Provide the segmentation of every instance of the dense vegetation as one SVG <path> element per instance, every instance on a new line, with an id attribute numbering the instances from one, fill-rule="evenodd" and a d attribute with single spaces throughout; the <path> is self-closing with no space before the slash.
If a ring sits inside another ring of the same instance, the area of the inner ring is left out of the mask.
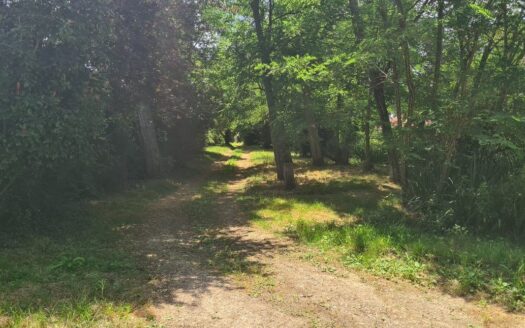
<path id="1" fill-rule="evenodd" d="M 199 38 L 197 4 L 180 1 L 160 2 L 141 1 L 0 1 L 0 215 L 4 223 L 31 226 L 41 222 L 42 217 L 55 215 L 62 204 L 124 185 L 129 181 L 149 177 L 159 177 L 201 149 L 203 138 L 197 137 L 205 127 L 204 106 L 191 81 L 192 56 L 195 42 Z"/>
<path id="2" fill-rule="evenodd" d="M 203 130 L 212 119 L 216 123 L 208 138 L 225 137 L 228 144 L 236 133 L 248 144 L 273 145 L 277 160 L 277 175 L 292 189 L 294 185 L 291 151 L 311 155 L 313 165 L 324 165 L 326 157 L 345 166 L 351 158 L 362 162 L 365 171 L 385 162 L 390 166 L 392 179 L 402 185 L 405 204 L 428 215 L 434 222 L 450 226 L 457 224 L 487 231 L 524 232 L 524 87 L 524 7 L 519 1 L 497 0 L 479 3 L 465 0 L 405 1 L 230 1 L 204 4 L 190 1 L 127 1 L 67 2 L 3 1 L 0 7 L 1 29 L 0 119 L 2 126 L 0 174 L 1 210 L 3 218 L 28 220 L 68 199 L 75 199 L 138 178 L 161 176 L 201 146 Z"/>

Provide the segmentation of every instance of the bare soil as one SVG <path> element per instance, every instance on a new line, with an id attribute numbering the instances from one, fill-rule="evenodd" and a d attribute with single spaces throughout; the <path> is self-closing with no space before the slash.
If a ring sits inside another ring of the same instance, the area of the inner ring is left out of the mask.
<path id="1" fill-rule="evenodd" d="M 138 315 L 154 317 L 159 324 L 166 327 L 525 327 L 525 317 L 491 305 L 482 306 L 459 297 L 452 297 L 437 290 L 415 286 L 407 282 L 387 280 L 342 268 L 329 269 L 301 259 L 305 249 L 290 240 L 279 238 L 249 225 L 241 210 L 237 207 L 235 199 L 243 190 L 245 176 L 242 171 L 250 168 L 249 160 L 243 158 L 239 164 L 241 172 L 228 181 L 228 191 L 219 195 L 216 219 L 203 218 L 215 232 L 215 238 L 235 248 L 236 254 L 257 271 L 243 274 L 226 274 L 209 266 L 216 254 L 201 244 L 201 232 L 195 228 L 198 223 L 184 212 L 184 205 L 199 197 L 200 187 L 212 173 L 188 180 L 178 191 L 156 203 L 142 225 L 129 234 L 133 249 L 147 258 L 146 267 L 151 275 L 150 287 L 153 292 L 152 302 Z"/>

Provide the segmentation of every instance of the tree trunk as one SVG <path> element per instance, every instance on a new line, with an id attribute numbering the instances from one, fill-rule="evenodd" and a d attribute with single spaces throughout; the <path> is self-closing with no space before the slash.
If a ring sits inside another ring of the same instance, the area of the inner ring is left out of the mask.
<path id="1" fill-rule="evenodd" d="M 337 142 L 337 151 L 336 155 L 334 159 L 336 164 L 341 165 L 348 165 L 350 153 L 349 148 L 349 143 L 351 137 L 345 128 L 341 128 L 343 129 L 338 129 Z M 338 112 L 342 112 L 344 103 L 343 104 L 343 99 L 341 95 L 338 95 L 337 100 L 337 106 Z"/>
<path id="2" fill-rule="evenodd" d="M 371 156 L 371 150 L 370 139 L 371 137 L 370 132 L 370 128 L 371 112 L 372 102 L 370 94 L 368 96 L 368 102 L 365 119 L 364 125 L 365 139 L 365 157 L 363 165 L 363 169 L 366 173 L 373 170 L 373 162 Z"/>
<path id="3" fill-rule="evenodd" d="M 398 183 L 402 183 L 399 161 L 399 157 L 393 134 L 385 99 L 384 89 L 384 85 L 386 77 L 380 69 L 374 68 L 369 71 L 371 87 L 370 87 L 373 93 L 376 104 L 378 115 L 380 119 L 382 134 L 387 146 L 388 159 L 391 167 L 391 177 L 394 182 Z"/>
<path id="4" fill-rule="evenodd" d="M 335 163 L 338 165 L 342 165 L 344 166 L 349 164 L 350 153 L 349 149 L 349 145 L 350 139 L 346 132 L 347 131 L 339 131 L 337 140 L 338 142 L 337 149 L 337 153 L 334 159 Z"/>
<path id="5" fill-rule="evenodd" d="M 270 121 L 271 134 L 274 151 L 278 180 L 284 180 L 285 186 L 290 189 L 295 186 L 295 182 L 293 164 L 292 158 L 287 139 L 284 125 L 281 121 L 278 114 L 277 105 L 273 88 L 273 83 L 272 78 L 267 72 L 263 72 L 261 77 L 263 88 L 265 93 Z M 252 11 L 257 39 L 260 59 L 263 64 L 267 65 L 271 65 L 271 35 L 265 35 L 263 27 L 263 21 L 264 17 L 261 13 L 260 0 L 250 0 L 250 6 Z M 270 5 L 269 20 L 272 25 L 273 9 L 273 5 Z"/>
<path id="6" fill-rule="evenodd" d="M 387 145 L 389 162 L 392 172 L 391 176 L 393 181 L 397 182 L 401 182 L 398 152 L 396 147 L 385 99 L 384 87 L 385 77 L 379 68 L 369 68 L 369 75 L 370 89 L 372 90 L 376 104 L 378 114 L 381 122 L 382 132 L 384 138 Z M 360 12 L 359 6 L 357 0 L 349 0 L 349 8 L 351 13 L 353 29 L 357 44 L 361 43 L 365 36 L 365 28 Z"/>
<path id="7" fill-rule="evenodd" d="M 308 100 L 308 96 L 305 92 L 303 103 L 305 118 L 307 125 L 307 129 L 311 155 L 312 161 L 312 166 L 324 166 L 324 160 L 321 147 L 319 133 L 317 124 L 314 115 L 312 111 L 309 107 Z"/>
<path id="8" fill-rule="evenodd" d="M 295 188 L 296 184 L 294 173 L 293 163 L 289 162 L 285 162 L 283 165 L 283 170 L 285 187 L 287 190 L 291 190 Z"/>
<path id="9" fill-rule="evenodd" d="M 262 137 L 262 147 L 265 149 L 270 149 L 272 148 L 271 131 L 270 124 L 266 121 L 263 126 L 262 129 L 261 133 Z"/>
<path id="10" fill-rule="evenodd" d="M 441 66 L 443 51 L 443 44 L 444 26 L 443 22 L 444 16 L 444 0 L 438 0 L 437 15 L 438 22 L 436 34 L 436 47 L 434 67 L 434 72 L 432 88 L 431 99 L 432 104 L 435 111 L 439 105 L 439 86 L 441 75 Z"/>
<path id="11" fill-rule="evenodd" d="M 408 130 L 405 132 L 403 140 L 407 152 L 411 151 L 412 139 L 412 134 L 415 127 L 414 120 L 416 101 L 416 91 L 413 79 L 409 44 L 405 34 L 406 32 L 406 14 L 401 0 L 395 0 L 396 6 L 400 14 L 399 25 L 400 32 L 403 36 L 401 44 L 402 54 L 404 65 L 406 82 L 408 89 L 408 100 L 406 118 Z M 407 157 L 404 153 L 400 162 L 400 173 L 401 183 L 404 187 L 408 187 L 408 182 Z"/>
<path id="12" fill-rule="evenodd" d="M 396 61 L 395 62 L 395 58 L 392 63 L 393 72 L 394 92 L 396 110 L 397 122 L 397 129 L 401 129 L 403 126 L 403 117 L 401 103 L 400 81 L 399 73 Z"/>
<path id="13" fill-rule="evenodd" d="M 229 129 L 228 129 L 224 132 L 223 136 L 224 140 L 224 145 L 230 148 L 230 149 L 234 149 L 235 148 L 232 144 L 233 140 L 233 134 L 231 130 Z"/>
<path id="14" fill-rule="evenodd" d="M 141 104 L 138 111 L 139 123 L 144 152 L 147 177 L 154 178 L 161 176 L 161 164 L 160 153 L 152 111 L 150 106 L 143 104 Z"/>

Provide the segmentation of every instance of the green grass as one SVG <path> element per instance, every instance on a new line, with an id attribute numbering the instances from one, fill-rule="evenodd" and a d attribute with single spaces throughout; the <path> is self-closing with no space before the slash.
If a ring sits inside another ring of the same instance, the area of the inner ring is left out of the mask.
<path id="1" fill-rule="evenodd" d="M 232 151 L 229 147 L 223 146 L 206 146 L 204 150 L 205 154 L 208 154 L 217 158 L 223 157 L 227 157 L 231 155 Z"/>
<path id="2" fill-rule="evenodd" d="M 204 148 L 204 153 L 212 159 L 216 161 L 222 162 L 223 173 L 227 178 L 229 174 L 236 172 L 237 167 L 237 162 L 242 158 L 243 150 L 240 148 L 232 149 L 228 147 L 222 146 L 209 146 Z"/>
<path id="3" fill-rule="evenodd" d="M 452 294 L 488 300 L 506 305 L 510 310 L 523 310 L 525 306 L 525 246 L 515 244 L 510 241 L 471 234 L 459 226 L 446 232 L 435 231 L 421 220 L 406 212 L 401 206 L 397 187 L 389 183 L 386 177 L 378 175 L 364 175 L 353 169 L 343 170 L 328 168 L 318 170 L 310 169 L 301 163 L 297 169 L 299 186 L 294 192 L 285 192 L 274 182 L 273 173 L 266 169 L 249 177 L 248 188 L 245 194 L 240 197 L 239 201 L 254 225 L 281 235 L 289 236 L 320 251 L 323 258 L 351 268 L 367 271 L 382 277 L 407 279 L 418 284 L 437 286 Z M 261 163 L 261 152 L 253 152 L 251 156 L 254 166 Z"/>
<path id="4" fill-rule="evenodd" d="M 132 316 L 132 312 L 148 300 L 147 282 L 148 276 L 141 266 L 138 259 L 133 256 L 123 240 L 123 232 L 139 222 L 152 201 L 176 189 L 176 184 L 171 181 L 154 181 L 138 185 L 130 191 L 107 197 L 70 209 L 65 218 L 52 220 L 54 227 L 45 229 L 48 233 L 36 236 L 20 235 L 10 240 L 6 247 L 0 248 L 0 325 L 11 327 L 39 327 L 50 326 L 71 327 L 134 326 L 140 327 L 151 326 L 149 321 Z"/>
<path id="5" fill-rule="evenodd" d="M 262 165 L 266 166 L 271 165 L 274 163 L 274 155 L 273 151 L 263 150 L 254 150 L 250 152 L 250 160 L 253 165 Z"/>

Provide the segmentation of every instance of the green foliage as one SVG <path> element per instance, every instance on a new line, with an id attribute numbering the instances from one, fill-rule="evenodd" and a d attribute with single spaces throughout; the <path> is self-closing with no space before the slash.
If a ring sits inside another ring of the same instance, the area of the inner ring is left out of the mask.
<path id="1" fill-rule="evenodd" d="M 159 125 L 158 138 L 167 168 L 181 155 L 171 149 L 180 139 L 185 148 L 184 156 L 192 152 L 191 145 L 200 139 L 202 119 L 195 125 L 195 103 L 201 102 L 189 80 L 190 65 L 187 59 L 195 49 L 181 47 L 192 42 L 189 38 L 198 32 L 190 22 L 195 16 L 196 9 L 180 1 L 163 3 L 135 0 L 122 5 L 117 1 L 105 0 L 72 2 L 59 0 L 47 2 L 21 1 L 3 1 L 0 5 L 0 164 L 0 220 L 8 225 L 21 224 L 33 226 L 45 223 L 45 218 L 57 215 L 68 202 L 91 196 L 105 189 L 116 189 L 130 180 L 144 177 L 145 155 L 137 121 L 137 106 L 141 103 L 155 104 L 155 120 Z M 195 135 L 185 138 L 170 131 L 175 127 L 190 131 Z M 186 25 L 178 24 L 184 20 Z"/>

